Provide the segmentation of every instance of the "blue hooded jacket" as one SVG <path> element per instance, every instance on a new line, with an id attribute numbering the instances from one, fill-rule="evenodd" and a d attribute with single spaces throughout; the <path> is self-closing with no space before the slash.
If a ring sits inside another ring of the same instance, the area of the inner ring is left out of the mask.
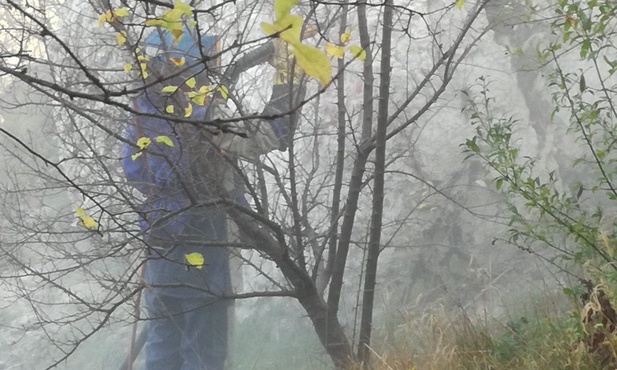
<path id="1" fill-rule="evenodd" d="M 251 122 L 250 137 L 245 138 L 232 134 L 220 134 L 217 150 L 193 151 L 188 143 L 204 132 L 194 126 L 136 114 L 124 133 L 128 143 L 137 143 L 140 138 L 147 137 L 152 141 L 141 153 L 135 145 L 124 144 L 122 148 L 122 164 L 129 183 L 147 197 L 141 208 L 140 225 L 145 239 L 151 248 L 145 271 L 145 281 L 153 287 L 161 287 L 166 294 L 177 296 L 214 295 L 231 293 L 229 265 L 230 250 L 222 246 L 227 244 L 227 218 L 224 210 L 195 201 L 195 195 L 205 197 L 212 193 L 215 199 L 225 187 L 216 182 L 225 180 L 217 175 L 217 167 L 229 166 L 228 158 L 223 158 L 220 149 L 237 156 L 252 157 L 277 149 L 285 150 L 292 138 L 293 127 L 289 116 L 265 121 Z M 197 46 L 197 41 L 187 30 L 178 42 L 174 43 L 169 33 L 156 31 L 146 38 L 146 50 L 153 49 L 157 58 L 184 57 L 192 72 L 199 73 L 211 66 L 196 63 L 202 59 L 201 52 L 215 53 L 217 37 L 205 35 L 201 37 L 201 50 Z M 274 85 L 271 98 L 262 114 L 275 115 L 288 111 L 293 95 L 303 96 L 304 90 L 298 87 L 292 95 L 288 85 Z M 167 104 L 158 87 L 147 90 L 133 101 L 133 108 L 139 113 L 165 115 L 163 108 Z M 187 100 L 181 104 L 193 104 L 191 118 L 198 121 L 206 118 L 206 108 Z M 203 255 L 205 265 L 200 269 L 187 263 L 186 255 L 196 252 Z M 242 188 L 223 195 L 246 205 Z M 204 173 L 208 174 L 209 185 L 192 186 L 191 179 Z M 170 138 L 172 145 L 155 140 L 161 136 Z M 196 171 L 195 162 L 202 166 Z"/>
<path id="2" fill-rule="evenodd" d="M 150 249 L 144 277 L 147 283 L 167 295 L 180 296 L 222 295 L 230 293 L 229 250 L 215 245 L 227 243 L 227 222 L 224 212 L 214 207 L 198 207 L 191 198 L 189 187 L 191 164 L 195 159 L 188 147 L 179 139 L 198 135 L 197 128 L 190 125 L 182 125 L 183 134 L 179 135 L 175 122 L 136 114 L 123 135 L 129 143 L 136 143 L 141 138 L 150 138 L 150 144 L 142 151 L 133 145 L 126 144 L 122 145 L 122 163 L 126 177 L 131 185 L 140 191 L 146 198 L 141 207 L 140 224 L 144 238 L 149 243 Z M 156 30 L 145 39 L 146 50 L 154 48 L 153 55 L 159 58 L 185 57 L 187 63 L 194 63 L 202 58 L 196 42 L 187 30 L 175 45 L 168 31 Z M 132 102 L 133 109 L 141 113 L 162 115 L 163 102 L 159 91 L 147 90 Z M 201 51 L 215 52 L 216 37 L 205 35 L 201 37 Z M 194 109 L 190 119 L 205 120 L 206 107 L 188 102 Z M 199 268 L 188 263 L 186 254 L 199 253 L 204 257 L 204 265 Z M 171 145 L 155 139 L 159 137 L 165 137 L 171 139 Z M 219 161 L 223 159 L 213 155 L 211 161 Z M 199 65 L 193 69 L 200 71 L 204 68 Z"/>

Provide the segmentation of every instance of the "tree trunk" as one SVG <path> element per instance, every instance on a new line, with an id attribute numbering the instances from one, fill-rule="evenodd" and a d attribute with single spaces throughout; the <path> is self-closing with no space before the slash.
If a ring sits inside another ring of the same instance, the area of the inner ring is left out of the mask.
<path id="1" fill-rule="evenodd" d="M 380 82 L 376 139 L 375 144 L 375 162 L 372 212 L 370 234 L 366 264 L 366 270 L 362 306 L 362 311 L 358 349 L 358 358 L 365 368 L 369 367 L 370 353 L 369 348 L 371 335 L 375 288 L 379 254 L 383 216 L 384 185 L 386 146 L 386 137 L 388 121 L 388 110 L 391 69 L 390 63 L 391 51 L 392 23 L 393 19 L 392 8 L 392 0 L 386 0 L 384 5 L 383 24 L 382 53 L 380 71 Z"/>

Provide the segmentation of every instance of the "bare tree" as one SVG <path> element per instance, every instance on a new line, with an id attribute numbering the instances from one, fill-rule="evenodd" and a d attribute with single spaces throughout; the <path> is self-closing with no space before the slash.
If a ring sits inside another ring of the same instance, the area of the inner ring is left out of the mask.
<path id="1" fill-rule="evenodd" d="M 217 202 L 245 235 L 242 242 L 229 244 L 244 266 L 263 278 L 258 288 L 238 292 L 233 299 L 281 296 L 296 299 L 306 311 L 324 348 L 338 369 L 360 360 L 368 365 L 377 266 L 380 252 L 407 220 L 397 220 L 394 232 L 384 232 L 383 202 L 388 174 L 404 173 L 402 161 L 410 154 L 409 134 L 420 120 L 424 120 L 447 89 L 460 64 L 491 27 L 481 20 L 486 0 L 458 8 L 447 2 L 426 4 L 313 1 L 299 6 L 306 27 L 316 27 L 318 35 L 307 41 L 322 48 L 329 42 L 340 54 L 332 81 L 323 86 L 308 78 L 306 97 L 283 114 L 297 121 L 296 139 L 287 152 L 270 154 L 251 161 L 238 160 L 235 173 L 244 186 L 253 207 L 245 209 L 223 195 Z M 34 145 L 41 137 L 30 140 L 0 126 L 5 153 L 19 166 L 4 169 L 8 180 L 2 182 L 3 231 L 0 253 L 12 268 L 2 275 L 3 283 L 37 315 L 36 324 L 57 348 L 51 368 L 72 355 L 78 346 L 111 322 L 134 320 L 133 299 L 143 287 L 138 278 L 145 243 L 135 222 L 141 196 L 127 185 L 119 165 L 119 144 L 124 143 L 148 152 L 121 135 L 131 117 L 140 114 L 130 104 L 131 97 L 142 92 L 149 83 L 164 84 L 179 74 L 150 77 L 146 58 L 139 49 L 150 28 L 143 23 L 175 7 L 171 2 L 147 0 L 125 2 L 40 0 L 36 4 L 14 0 L 0 0 L 0 79 L 16 86 L 28 86 L 42 101 L 26 100 L 3 103 L 33 106 L 44 104 L 53 122 L 41 135 L 54 143 L 54 153 L 45 153 Z M 212 72 L 218 83 L 229 86 L 230 103 L 241 115 L 228 120 L 202 121 L 163 112 L 146 115 L 233 134 L 251 135 L 235 131 L 236 124 L 271 117 L 255 115 L 263 103 L 271 71 L 264 64 L 272 51 L 272 40 L 254 27 L 259 20 L 272 20 L 270 5 L 255 1 L 236 2 L 192 1 L 190 18 L 201 32 L 219 35 L 223 41 L 220 56 L 223 68 Z M 345 292 L 346 275 L 353 261 L 366 265 L 358 346 L 347 322 L 341 320 L 341 297 L 354 291 Z M 370 212 L 362 207 L 372 197 Z M 381 63 L 376 77 L 374 64 Z M 186 209 L 202 205 L 197 201 Z"/>

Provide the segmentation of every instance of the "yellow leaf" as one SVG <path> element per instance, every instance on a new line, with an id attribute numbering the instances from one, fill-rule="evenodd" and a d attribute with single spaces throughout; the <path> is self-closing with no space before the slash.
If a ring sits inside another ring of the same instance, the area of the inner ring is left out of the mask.
<path id="1" fill-rule="evenodd" d="M 142 77 L 145 79 L 148 77 L 147 66 L 148 65 L 144 62 L 143 62 L 141 63 L 140 64 L 140 68 Z"/>
<path id="2" fill-rule="evenodd" d="M 83 216 L 85 213 L 84 209 L 81 207 L 77 207 L 75 211 L 78 217 L 79 216 Z"/>
<path id="3" fill-rule="evenodd" d="M 177 66 L 181 66 L 185 64 L 185 58 L 183 57 L 178 58 L 176 57 L 169 57 L 170 60 Z"/>
<path id="4" fill-rule="evenodd" d="M 176 9 L 180 11 L 184 14 L 188 16 L 191 16 L 192 12 L 192 7 L 188 4 L 186 4 L 180 1 L 174 1 L 174 9 Z"/>
<path id="5" fill-rule="evenodd" d="M 194 88 L 196 84 L 196 80 L 195 77 L 192 77 L 188 79 L 185 83 L 188 87 L 193 88 Z"/>
<path id="6" fill-rule="evenodd" d="M 184 111 L 184 117 L 190 117 L 193 111 L 192 104 L 189 102 L 187 105 L 187 106 Z"/>
<path id="7" fill-rule="evenodd" d="M 98 226 L 98 224 L 92 217 L 85 215 L 80 217 L 83 226 L 84 226 L 88 228 L 94 228 Z"/>
<path id="8" fill-rule="evenodd" d="M 183 34 L 182 23 L 182 17 L 186 10 L 184 6 L 189 6 L 187 5 L 180 2 L 175 2 L 180 4 L 180 8 L 175 8 L 168 10 L 160 17 L 152 19 L 147 19 L 144 23 L 148 26 L 160 26 L 167 29 L 172 35 L 175 44 L 179 41 Z"/>
<path id="9" fill-rule="evenodd" d="M 174 93 L 178 88 L 178 86 L 175 86 L 170 85 L 163 87 L 161 91 L 165 93 Z"/>
<path id="10" fill-rule="evenodd" d="M 185 257 L 188 264 L 197 268 L 198 269 L 202 269 L 204 265 L 204 258 L 202 254 L 200 253 L 195 253 L 197 252 L 193 253 L 185 254 Z"/>
<path id="11" fill-rule="evenodd" d="M 167 136 L 159 136 L 155 138 L 155 141 L 159 143 L 163 143 L 169 146 L 170 147 L 174 147 L 174 145 L 171 139 Z"/>
<path id="12" fill-rule="evenodd" d="M 151 139 L 147 137 L 141 137 L 137 140 L 136 145 L 142 150 L 151 144 Z"/>
<path id="13" fill-rule="evenodd" d="M 98 23 L 99 27 L 102 23 L 106 22 L 110 22 L 110 23 L 116 20 L 116 17 L 120 17 L 127 16 L 129 13 L 127 8 L 119 8 L 115 9 L 110 9 L 105 12 L 98 17 Z"/>
<path id="14" fill-rule="evenodd" d="M 329 58 L 327 57 L 325 53 L 315 47 L 299 43 L 294 46 L 294 52 L 298 65 L 304 70 L 306 74 L 319 80 L 322 85 L 326 85 L 331 79 L 331 67 Z"/>
<path id="15" fill-rule="evenodd" d="M 346 43 L 350 41 L 351 37 L 351 30 L 346 32 L 342 34 L 341 33 L 340 40 L 342 43 Z"/>
<path id="16" fill-rule="evenodd" d="M 196 94 L 189 98 L 196 104 L 201 105 L 205 105 L 206 101 L 206 95 L 204 94 Z"/>
<path id="17" fill-rule="evenodd" d="M 228 97 L 228 91 L 227 87 L 223 85 L 219 85 L 216 89 L 221 95 L 221 96 L 223 99 L 227 99 Z"/>
<path id="18" fill-rule="evenodd" d="M 148 61 L 151 59 L 146 55 L 138 55 L 137 58 L 138 61 L 143 62 Z"/>
<path id="19" fill-rule="evenodd" d="M 75 211 L 77 216 L 80 218 L 82 225 L 88 228 L 92 228 L 97 226 L 98 224 L 93 218 L 85 214 L 85 210 L 81 207 L 77 207 Z"/>
<path id="20" fill-rule="evenodd" d="M 133 67 L 131 63 L 126 63 L 123 68 L 125 73 L 128 73 L 132 68 Z"/>
<path id="21" fill-rule="evenodd" d="M 461 9 L 465 2 L 465 0 L 457 0 L 455 4 L 456 7 L 460 9 Z"/>
<path id="22" fill-rule="evenodd" d="M 343 59 L 345 50 L 342 46 L 335 45 L 330 43 L 326 43 L 325 47 L 326 53 L 339 59 Z"/>
<path id="23" fill-rule="evenodd" d="M 209 95 L 211 91 L 211 87 L 205 85 L 200 87 L 199 91 L 191 91 L 187 93 L 187 96 L 194 102 L 199 105 L 205 105 L 207 96 Z"/>
<path id="24" fill-rule="evenodd" d="M 279 37 L 283 40 L 288 42 L 292 44 L 300 42 L 300 34 L 303 22 L 301 16 L 297 15 L 288 14 L 283 17 L 275 21 L 275 25 L 280 29 L 278 30 L 285 30 L 280 33 Z"/>
<path id="25" fill-rule="evenodd" d="M 121 31 L 121 32 L 116 33 L 116 35 L 115 35 L 118 45 L 123 45 L 126 41 L 126 36 L 125 38 L 126 33 L 125 31 Z"/>
<path id="26" fill-rule="evenodd" d="M 157 18 L 155 19 L 148 19 L 145 21 L 145 25 L 150 26 L 161 26 L 166 27 L 164 26 L 168 23 L 165 21 Z"/>
<path id="27" fill-rule="evenodd" d="M 113 18 L 112 13 L 111 15 L 111 10 L 107 10 L 106 12 L 98 16 L 98 23 L 99 27 L 102 23 L 107 22 L 111 22 Z"/>
<path id="28" fill-rule="evenodd" d="M 266 34 L 270 35 L 274 34 L 279 31 L 277 30 L 275 25 L 266 22 L 262 22 L 260 25 L 262 29 Z"/>
<path id="29" fill-rule="evenodd" d="M 174 106 L 172 105 L 168 105 L 165 110 L 166 110 L 167 113 L 172 114 L 174 113 Z"/>
<path id="30" fill-rule="evenodd" d="M 575 26 L 576 22 L 576 20 L 569 15 L 566 15 L 565 19 L 568 24 L 573 27 Z"/>
<path id="31" fill-rule="evenodd" d="M 271 35 L 279 33 L 278 35 L 281 39 L 290 43 L 291 44 L 295 44 L 300 42 L 300 33 L 302 25 L 302 18 L 297 15 L 288 14 L 277 20 L 273 24 L 265 23 L 266 22 L 261 23 L 261 28 L 266 34 Z"/>
<path id="32" fill-rule="evenodd" d="M 275 20 L 281 18 L 290 13 L 291 8 L 296 4 L 298 0 L 275 0 L 274 5 Z"/>
<path id="33" fill-rule="evenodd" d="M 127 8 L 125 7 L 121 7 L 123 8 L 118 8 L 114 9 L 114 15 L 118 17 L 123 17 L 129 15 L 129 12 Z"/>
<path id="34" fill-rule="evenodd" d="M 135 160 L 140 156 L 142 155 L 142 152 L 138 152 L 136 153 L 132 155 L 131 154 L 131 159 L 134 160 Z"/>
<path id="35" fill-rule="evenodd" d="M 353 56 L 358 58 L 359 59 L 364 62 L 366 58 L 366 53 L 364 49 L 359 46 L 358 46 L 353 45 L 349 47 L 349 50 Z"/>
<path id="36" fill-rule="evenodd" d="M 172 35 L 173 41 L 174 39 L 173 44 L 177 44 L 180 40 L 183 34 L 183 30 L 181 29 L 172 29 L 170 31 Z"/>

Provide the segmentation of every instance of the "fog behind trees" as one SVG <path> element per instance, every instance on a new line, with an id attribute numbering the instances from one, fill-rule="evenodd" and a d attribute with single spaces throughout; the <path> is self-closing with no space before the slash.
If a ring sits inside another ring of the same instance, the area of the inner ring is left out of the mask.
<path id="1" fill-rule="evenodd" d="M 586 267 L 556 257 L 576 253 L 571 236 L 547 227 L 549 247 L 537 241 L 512 239 L 513 207 L 539 225 L 542 217 L 525 213 L 525 202 L 495 187 L 496 171 L 475 154 L 468 140 L 475 138 L 483 151 L 477 110 L 490 103 L 490 119 L 512 121 L 512 142 L 520 160 L 533 159 L 533 176 L 552 183 L 561 195 L 584 200 L 583 210 L 611 215 L 613 206 L 588 183 L 598 172 L 592 167 L 574 166 L 577 159 L 588 158 L 586 143 L 572 133 L 570 113 L 566 110 L 555 111 L 554 70 L 585 72 L 587 86 L 615 85 L 607 66 L 581 59 L 579 47 L 565 46 L 559 50 L 559 68 L 543 52 L 562 37 L 550 27 L 559 18 L 554 1 L 464 1 L 461 8 L 447 1 L 394 2 L 391 56 L 383 198 L 376 283 L 372 343 L 378 346 L 396 338 L 408 319 L 436 308 L 499 317 L 536 298 L 573 283 Z M 135 298 L 141 288 L 138 279 L 143 250 L 135 210 L 141 196 L 127 185 L 119 163 L 122 132 L 130 118 L 128 90 L 139 81 L 137 60 L 125 46 L 118 46 L 111 24 L 96 24 L 107 2 L 39 0 L 35 3 L 0 1 L 0 215 L 0 353 L 0 369 L 43 369 L 55 364 L 61 369 L 117 368 L 125 356 L 135 318 Z M 335 315 L 355 354 L 360 332 L 369 245 L 374 241 L 376 156 L 373 150 L 379 118 L 384 6 L 372 4 L 359 11 L 356 3 L 344 6 L 318 1 L 298 5 L 297 11 L 308 24 L 317 24 L 321 32 L 306 42 L 323 49 L 326 41 L 338 43 L 344 30 L 352 31 L 349 45 L 367 46 L 367 64 L 347 53 L 344 60 L 331 57 L 335 81 L 325 88 L 313 79 L 307 79 L 308 97 L 299 115 L 292 151 L 266 155 L 257 162 L 241 162 L 256 214 L 269 220 L 277 252 L 258 245 L 238 249 L 235 276 L 239 288 L 231 358 L 233 369 L 331 368 L 336 359 L 317 323 L 296 281 L 305 277 L 322 301 L 315 306 Z M 197 15 L 202 31 L 222 36 L 224 66 L 268 41 L 258 23 L 272 20 L 272 2 L 246 1 L 231 3 L 196 1 L 193 9 L 215 9 Z M 261 64 L 243 73 L 236 87 L 234 105 L 246 118 L 261 110 L 270 93 L 273 67 Z M 131 2 L 130 43 L 140 39 L 145 14 L 161 14 L 150 1 Z M 91 230 L 79 223 L 78 206 L 98 222 Z M 338 296 L 331 294 L 338 274 L 343 281 Z M 603 215 L 586 224 L 594 235 Z M 278 250 L 289 254 L 289 267 L 277 259 Z M 123 72 L 126 63 L 134 63 L 132 72 Z M 341 255 L 347 237 L 349 252 Z M 337 257 L 344 267 L 336 271 Z M 119 92 L 106 97 L 101 91 Z M 277 241 L 278 230 L 286 237 Z M 288 272 L 298 266 L 302 273 Z"/>

